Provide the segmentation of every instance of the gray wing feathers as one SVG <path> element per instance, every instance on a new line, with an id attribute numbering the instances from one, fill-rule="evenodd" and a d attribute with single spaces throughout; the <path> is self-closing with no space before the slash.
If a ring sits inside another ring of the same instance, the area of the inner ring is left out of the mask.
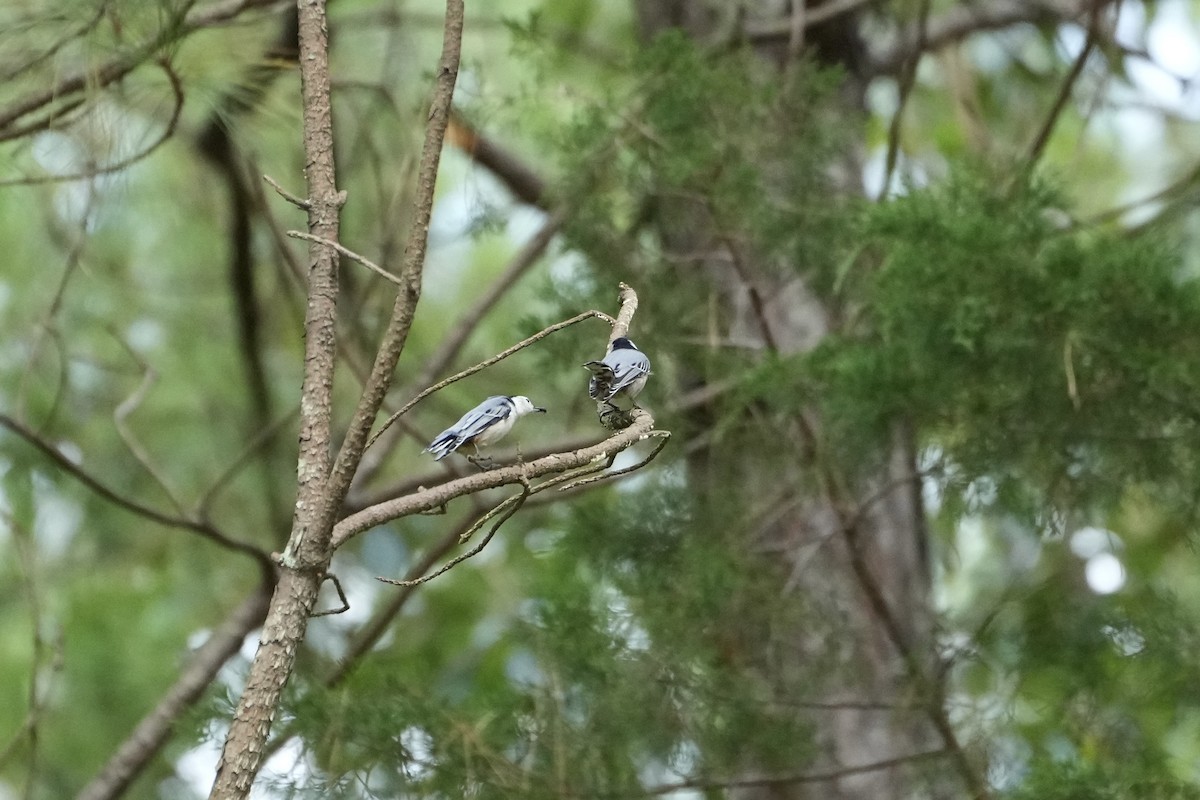
<path id="1" fill-rule="evenodd" d="M 650 373 L 650 363 L 648 357 L 640 351 L 627 349 L 613 350 L 600 362 L 592 361 L 583 365 L 593 372 L 589 385 L 589 394 L 595 401 L 610 401 L 616 394 L 634 384 Z"/>
<path id="2" fill-rule="evenodd" d="M 458 422 L 438 435 L 425 451 L 436 454 L 436 460 L 440 460 L 481 434 L 492 426 L 508 417 L 512 410 L 511 400 L 504 396 L 494 396 L 488 398 L 475 408 L 463 416 Z"/>

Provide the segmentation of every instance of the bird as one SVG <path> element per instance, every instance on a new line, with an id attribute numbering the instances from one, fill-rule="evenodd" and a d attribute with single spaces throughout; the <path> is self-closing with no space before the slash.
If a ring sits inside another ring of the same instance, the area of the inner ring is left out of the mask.
<path id="1" fill-rule="evenodd" d="M 480 446 L 490 445 L 507 434 L 519 418 L 533 412 L 546 413 L 546 409 L 534 406 L 529 398 L 521 395 L 513 396 L 498 395 L 489 397 L 463 416 L 454 424 L 439 434 L 423 452 L 433 453 L 438 461 L 454 452 L 467 443 L 473 445 L 478 458 Z"/>
<path id="2" fill-rule="evenodd" d="M 628 337 L 618 337 L 611 342 L 608 353 L 602 360 L 586 362 L 583 366 L 591 371 L 588 392 L 591 399 L 615 407 L 614 400 L 619 396 L 625 396 L 632 404 L 644 388 L 650 373 L 650 360 Z"/>

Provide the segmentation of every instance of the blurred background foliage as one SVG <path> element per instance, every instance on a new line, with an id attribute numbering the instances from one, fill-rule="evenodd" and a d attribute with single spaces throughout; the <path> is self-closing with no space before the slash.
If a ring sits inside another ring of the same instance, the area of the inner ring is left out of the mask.
<path id="1" fill-rule="evenodd" d="M 397 576 L 503 496 L 458 500 L 441 515 L 412 517 L 361 536 L 334 557 L 351 609 L 313 622 L 276 731 L 261 797 L 552 797 L 721 796 L 746 775 L 766 775 L 777 796 L 830 797 L 822 746 L 832 688 L 857 668 L 837 604 L 803 586 L 804 558 L 773 552 L 760 534 L 831 480 L 854 481 L 882 466 L 898 419 L 913 432 L 927 539 L 932 671 L 961 746 L 997 795 L 1016 798 L 1200 797 L 1200 572 L 1195 568 L 1200 310 L 1196 279 L 1200 5 L 1192 0 L 1103 3 L 1101 35 L 1089 46 L 1086 19 L 1041 14 L 954 40 L 923 56 L 908 85 L 899 66 L 856 75 L 806 51 L 782 66 L 763 57 L 754 25 L 790 15 L 771 4 L 720 4 L 705 36 L 672 32 L 647 43 L 632 4 L 593 0 L 470 2 L 457 100 L 460 129 L 486 134 L 545 183 L 538 203 L 523 202 L 463 148 L 446 148 L 421 301 L 389 408 L 416 394 L 421 368 L 554 209 L 566 220 L 542 259 L 515 277 L 437 380 L 587 307 L 614 312 L 617 281 L 633 283 L 642 297 L 632 336 L 655 362 L 644 404 L 674 437 L 651 466 L 614 484 L 524 506 L 480 556 L 398 600 L 374 575 Z M 303 185 L 298 77 L 287 49 L 287 6 L 268 2 L 19 1 L 0 8 L 0 385 L 0 410 L 116 494 L 168 515 L 200 520 L 269 552 L 286 540 L 293 494 L 306 249 L 283 234 L 305 220 L 259 179 L 265 173 L 296 193 Z M 0 797 L 59 798 L 77 794 L 259 577 L 254 562 L 188 530 L 159 525 L 89 490 L 22 436 L 0 433 Z M 432 1 L 334 0 L 330 9 L 343 243 L 394 270 L 401 256 L 442 8 Z M 600 439 L 579 364 L 602 353 L 607 330 L 589 320 L 429 398 L 352 501 L 452 475 L 419 454 L 431 436 L 486 394 L 527 394 L 552 413 L 518 426 L 509 455 Z M 126 797 L 204 797 L 255 636 L 250 636 Z M 337 411 L 345 421 L 393 300 L 386 282 L 343 262 Z M 861 3 L 863 46 L 879 54 L 906 24 L 969 9 L 970 3 Z M 802 279 L 791 344 L 764 342 L 752 284 L 778 287 Z M 915 758 L 895 796 L 967 796 L 937 755 Z M 1039 158 L 1030 151 L 1083 48 L 1089 53 Z M 731 295 L 697 241 L 758 276 Z M 15 119 L 3 115 L 76 75 L 82 87 Z M 809 414 L 822 421 L 816 444 L 795 434 Z M 930 703 L 917 688 L 872 703 Z M 799 648 L 771 646 L 797 629 L 811 633 Z M 373 619 L 382 633 L 356 650 Z"/>

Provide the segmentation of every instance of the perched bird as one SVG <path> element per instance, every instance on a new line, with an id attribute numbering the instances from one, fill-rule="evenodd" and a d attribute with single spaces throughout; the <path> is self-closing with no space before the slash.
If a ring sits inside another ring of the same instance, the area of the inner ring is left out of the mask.
<path id="1" fill-rule="evenodd" d="M 485 400 L 436 437 L 424 451 L 434 453 L 439 461 L 465 444 L 473 445 L 478 457 L 479 447 L 490 445 L 507 434 L 519 418 L 533 412 L 545 413 L 547 409 L 534 406 L 528 397 L 519 396 L 491 396 Z"/>
<path id="2" fill-rule="evenodd" d="M 627 397 L 632 403 L 643 389 L 650 373 L 650 362 L 647 356 L 638 349 L 631 340 L 625 337 L 619 337 L 612 342 L 606 356 L 600 361 L 590 361 L 582 365 L 592 372 L 588 388 L 589 396 L 594 400 L 612 405 L 615 398 L 619 396 Z"/>

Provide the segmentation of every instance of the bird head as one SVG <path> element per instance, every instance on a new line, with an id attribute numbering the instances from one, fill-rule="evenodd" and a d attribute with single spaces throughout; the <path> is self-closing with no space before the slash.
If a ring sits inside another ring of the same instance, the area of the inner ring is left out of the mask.
<path id="1" fill-rule="evenodd" d="M 513 396 L 511 399 L 513 403 L 514 411 L 519 417 L 533 412 L 546 413 L 546 409 L 541 407 L 534 406 L 529 398 L 525 396 Z"/>
<path id="2" fill-rule="evenodd" d="M 638 350 L 635 344 L 627 337 L 619 337 L 611 342 L 610 350 L 628 349 L 633 350 Z"/>

